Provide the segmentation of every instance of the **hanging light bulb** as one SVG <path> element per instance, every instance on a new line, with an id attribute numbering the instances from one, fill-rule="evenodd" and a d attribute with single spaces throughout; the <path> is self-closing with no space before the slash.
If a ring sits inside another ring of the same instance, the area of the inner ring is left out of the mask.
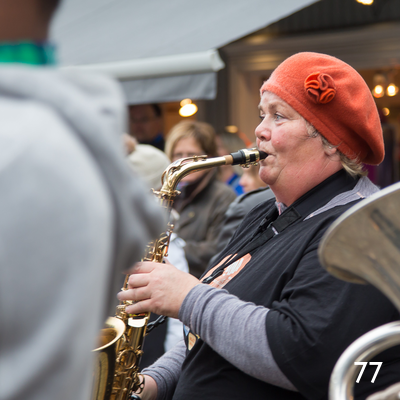
<path id="1" fill-rule="evenodd" d="M 374 1 L 375 0 L 356 0 L 357 2 L 362 4 L 365 5 L 372 5 Z"/>
<path id="2" fill-rule="evenodd" d="M 225 131 L 226 131 L 230 133 L 234 134 L 238 133 L 238 127 L 234 125 L 227 125 L 229 126 L 225 126 Z"/>
<path id="3" fill-rule="evenodd" d="M 387 87 L 388 79 L 387 74 L 381 71 L 378 72 L 373 75 L 373 81 L 374 87 L 372 91 L 373 96 L 376 98 L 380 98 L 384 96 L 385 94 L 385 88 Z"/>
<path id="4" fill-rule="evenodd" d="M 391 97 L 396 95 L 398 93 L 399 89 L 394 83 L 390 83 L 392 84 L 389 84 L 386 90 L 386 94 Z"/>
<path id="5" fill-rule="evenodd" d="M 180 116 L 184 117 L 188 117 L 194 115 L 198 110 L 198 108 L 194 103 L 193 104 L 191 99 L 185 99 L 180 102 L 181 109 L 180 107 L 179 112 Z"/>
<path id="6" fill-rule="evenodd" d="M 388 116 L 390 113 L 390 112 L 389 108 L 385 107 L 382 109 L 382 112 L 384 116 Z"/>
<path id="7" fill-rule="evenodd" d="M 384 87 L 382 85 L 378 84 L 379 85 L 376 85 L 372 91 L 372 93 L 375 98 L 379 98 L 383 97 L 385 93 L 384 91 Z"/>

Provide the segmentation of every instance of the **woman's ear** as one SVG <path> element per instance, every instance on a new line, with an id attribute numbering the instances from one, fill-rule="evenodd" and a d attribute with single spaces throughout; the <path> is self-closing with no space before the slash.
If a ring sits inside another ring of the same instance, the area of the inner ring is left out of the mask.
<path id="1" fill-rule="evenodd" d="M 324 146 L 324 150 L 325 154 L 329 157 L 331 157 L 336 154 L 338 157 L 339 155 L 336 147 L 332 145 L 327 145 L 329 146 Z"/>

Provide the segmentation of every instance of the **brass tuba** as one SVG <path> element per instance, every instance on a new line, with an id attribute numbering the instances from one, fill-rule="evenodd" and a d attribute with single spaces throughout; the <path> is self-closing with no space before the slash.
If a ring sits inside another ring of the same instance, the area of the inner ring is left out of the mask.
<path id="1" fill-rule="evenodd" d="M 140 398 L 133 393 L 140 393 L 143 388 L 143 382 L 139 370 L 139 365 L 150 313 L 130 315 L 125 312 L 125 307 L 133 302 L 123 301 L 117 307 L 115 317 L 110 317 L 106 322 L 105 328 L 101 331 L 99 348 L 95 349 L 95 364 L 93 378 L 92 400 L 123 400 Z M 170 165 L 164 172 L 162 176 L 162 188 L 158 191 L 153 191 L 159 201 L 160 206 L 166 209 L 169 215 L 175 198 L 179 193 L 177 186 L 182 178 L 192 173 L 224 165 L 240 165 L 244 167 L 257 164 L 260 160 L 265 158 L 267 154 L 256 149 L 243 149 L 229 155 L 209 159 L 205 156 L 196 156 L 178 160 Z M 156 240 L 148 243 L 143 261 L 151 261 L 162 262 L 167 253 L 170 239 L 174 226 L 168 222 L 167 231 Z M 126 276 L 123 290 L 127 288 L 128 276 Z"/>
<path id="2" fill-rule="evenodd" d="M 328 272 L 342 280 L 362 284 L 369 283 L 373 285 L 389 298 L 400 312 L 400 215 L 399 211 L 400 197 L 400 183 L 396 183 L 382 190 L 352 207 L 334 222 L 323 237 L 319 247 L 319 254 L 320 262 Z M 365 334 L 355 341 L 346 349 L 337 362 L 331 376 L 329 390 L 330 400 L 349 400 L 353 398 L 353 387 L 360 369 L 361 365 L 355 365 L 355 362 L 367 362 L 381 352 L 393 346 L 400 344 L 400 320 L 376 328 Z"/>

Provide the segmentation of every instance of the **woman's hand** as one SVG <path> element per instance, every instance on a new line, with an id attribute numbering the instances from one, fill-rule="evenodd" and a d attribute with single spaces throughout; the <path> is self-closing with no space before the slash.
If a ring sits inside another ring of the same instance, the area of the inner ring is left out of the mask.
<path id="1" fill-rule="evenodd" d="M 117 296 L 119 300 L 131 300 L 136 303 L 126 307 L 126 313 L 135 314 L 146 312 L 150 312 L 175 318 L 178 318 L 179 310 L 186 296 L 193 287 L 201 283 L 198 279 L 191 275 L 179 270 L 169 263 L 142 262 L 137 264 L 129 271 L 130 275 L 128 283 L 128 289 L 120 292 Z"/>

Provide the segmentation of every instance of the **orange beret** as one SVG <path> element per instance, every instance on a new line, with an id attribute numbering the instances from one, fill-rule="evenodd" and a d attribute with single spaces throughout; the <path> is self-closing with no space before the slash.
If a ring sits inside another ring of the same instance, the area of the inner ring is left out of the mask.
<path id="1" fill-rule="evenodd" d="M 266 91 L 274 93 L 286 102 L 310 123 L 333 145 L 349 158 L 368 164 L 376 165 L 382 162 L 384 157 L 384 147 L 381 123 L 376 105 L 370 90 L 362 77 L 351 66 L 336 58 L 328 55 L 310 52 L 296 53 L 284 61 L 275 69 L 270 77 L 262 86 L 260 90 L 261 94 Z"/>

